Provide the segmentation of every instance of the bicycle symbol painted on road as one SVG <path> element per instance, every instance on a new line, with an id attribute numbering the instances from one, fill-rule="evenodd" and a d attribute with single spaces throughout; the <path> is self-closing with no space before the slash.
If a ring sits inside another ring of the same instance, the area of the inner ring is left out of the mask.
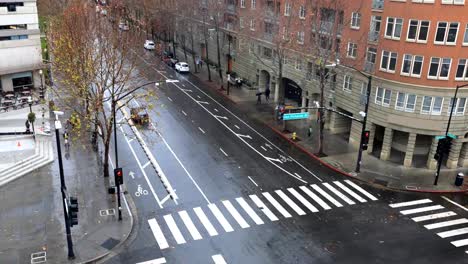
<path id="1" fill-rule="evenodd" d="M 148 191 L 143 189 L 140 184 L 139 186 L 138 184 L 137 191 L 135 192 L 135 196 L 138 197 L 142 195 L 148 195 Z"/>
<path id="2" fill-rule="evenodd" d="M 283 156 L 285 155 L 279 154 L 280 160 L 284 163 L 288 161 L 292 161 L 292 158 L 288 157 Z"/>

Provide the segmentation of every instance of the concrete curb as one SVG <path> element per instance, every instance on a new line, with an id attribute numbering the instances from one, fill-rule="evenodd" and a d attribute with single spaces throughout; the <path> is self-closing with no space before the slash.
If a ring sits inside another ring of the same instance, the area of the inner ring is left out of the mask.
<path id="1" fill-rule="evenodd" d="M 454 193 L 467 193 L 468 190 L 435 190 L 421 189 L 417 190 L 407 189 L 403 189 L 391 187 L 381 186 L 383 185 L 377 185 L 366 180 L 356 177 L 337 168 L 324 161 L 288 137 L 283 133 L 271 125 L 262 121 L 262 122 L 276 133 L 293 145 L 309 156 L 318 161 L 323 165 L 336 172 L 342 175 L 358 180 L 367 184 L 374 185 L 384 189 L 395 191 L 402 191 L 422 193 L 437 193 L 441 194 Z"/>

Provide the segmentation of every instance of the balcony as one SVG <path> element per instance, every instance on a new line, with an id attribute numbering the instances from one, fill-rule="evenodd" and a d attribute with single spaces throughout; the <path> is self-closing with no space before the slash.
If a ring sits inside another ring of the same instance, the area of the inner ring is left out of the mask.
<path id="1" fill-rule="evenodd" d="M 384 0 L 372 0 L 372 10 L 383 11 L 384 5 Z"/>

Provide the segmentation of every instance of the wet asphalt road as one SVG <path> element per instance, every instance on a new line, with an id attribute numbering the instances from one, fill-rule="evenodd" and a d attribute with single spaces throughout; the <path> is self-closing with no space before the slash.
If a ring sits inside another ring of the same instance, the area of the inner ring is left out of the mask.
<path id="1" fill-rule="evenodd" d="M 167 78 L 180 80 L 179 83 L 162 85 L 157 91 L 158 99 L 139 100 L 138 104 L 152 104 L 156 106 L 150 111 L 151 127 L 131 127 L 123 121 L 119 132 L 119 161 L 127 176 L 125 183 L 135 202 L 138 214 L 136 237 L 127 243 L 121 252 L 105 263 L 137 263 L 153 260 L 149 263 L 222 263 L 276 263 L 468 263 L 468 246 L 454 246 L 451 242 L 468 238 L 464 219 L 468 212 L 436 195 L 390 192 L 349 180 L 322 166 L 291 146 L 267 128 L 250 120 L 235 106 L 209 91 L 195 78 L 189 75 L 180 75 L 163 65 L 158 65 L 157 58 L 147 52 L 137 51 L 141 59 L 139 68 L 149 81 Z M 423 226 L 452 220 L 459 221 L 451 226 Z M 438 213 L 447 214 L 443 218 L 433 219 L 415 218 Z M 388 204 L 414 201 L 417 204 L 392 208 Z M 460 204 L 467 205 L 466 196 L 449 196 Z M 173 189 L 175 200 L 167 197 Z M 423 207 L 419 211 L 404 211 Z M 165 184 L 160 180 L 167 177 Z M 124 115 L 119 113 L 118 120 Z M 146 147 L 150 154 L 145 154 Z"/>

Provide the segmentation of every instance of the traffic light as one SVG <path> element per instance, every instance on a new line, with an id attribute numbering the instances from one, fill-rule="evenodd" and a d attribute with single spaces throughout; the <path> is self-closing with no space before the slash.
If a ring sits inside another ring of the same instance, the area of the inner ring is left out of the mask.
<path id="1" fill-rule="evenodd" d="M 369 139 L 370 135 L 370 131 L 366 130 L 362 136 L 363 136 L 362 141 L 362 150 L 367 150 L 368 148 Z"/>
<path id="2" fill-rule="evenodd" d="M 68 210 L 68 217 L 70 222 L 70 226 L 73 227 L 74 225 L 78 225 L 78 213 L 79 209 L 78 204 L 78 199 L 75 197 L 70 197 L 68 203 L 67 202 Z"/>
<path id="3" fill-rule="evenodd" d="M 448 137 L 446 137 L 442 147 L 442 153 L 443 153 L 448 155 L 450 151 L 451 147 L 451 144 L 452 138 Z"/>
<path id="4" fill-rule="evenodd" d="M 449 154 L 451 148 L 451 144 L 452 138 L 448 137 L 444 137 L 446 138 L 439 139 L 435 155 L 434 154 L 434 159 L 439 160 L 439 158 L 443 157 L 448 154 Z"/>
<path id="5" fill-rule="evenodd" d="M 115 168 L 114 171 L 115 183 L 116 185 L 120 185 L 123 184 L 123 172 L 122 168 Z"/>

